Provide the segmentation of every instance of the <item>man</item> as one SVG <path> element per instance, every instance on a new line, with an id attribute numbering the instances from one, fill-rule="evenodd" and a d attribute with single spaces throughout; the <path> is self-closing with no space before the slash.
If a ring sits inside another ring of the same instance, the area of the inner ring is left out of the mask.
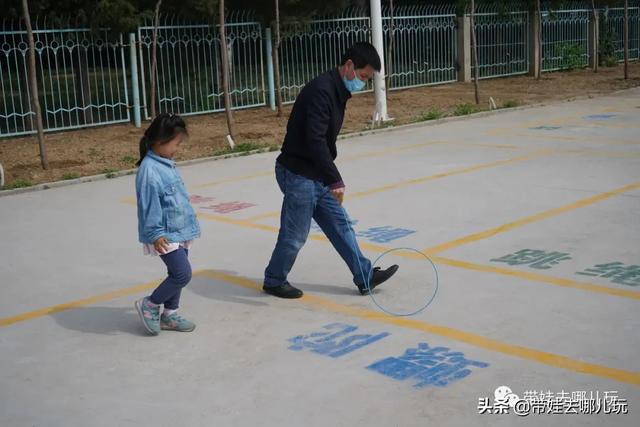
<path id="1" fill-rule="evenodd" d="M 281 223 L 277 242 L 270 261 L 266 269 L 263 290 L 272 295 L 283 298 L 298 298 L 304 295 L 302 291 L 290 285 L 287 278 L 298 254 L 308 236 L 312 218 L 316 221 L 352 272 L 354 282 L 362 295 L 388 280 L 397 270 L 398 266 L 394 265 L 385 270 L 379 268 L 371 269 L 371 261 L 363 256 L 355 239 L 351 225 L 341 205 L 345 194 L 345 185 L 334 162 L 337 156 L 336 140 L 342 125 L 347 101 L 353 92 L 362 90 L 366 84 L 381 67 L 380 58 L 374 47 L 368 43 L 356 43 L 345 54 L 340 66 L 319 76 L 307 84 L 296 99 L 288 122 L 287 131 L 281 151 L 276 163 L 276 178 L 284 197 L 281 213 Z"/>

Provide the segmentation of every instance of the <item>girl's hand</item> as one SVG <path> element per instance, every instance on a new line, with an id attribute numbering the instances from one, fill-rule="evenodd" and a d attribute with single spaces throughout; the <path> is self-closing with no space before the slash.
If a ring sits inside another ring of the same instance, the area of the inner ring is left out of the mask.
<path id="1" fill-rule="evenodd" d="M 154 247 L 156 251 L 162 254 L 165 254 L 169 248 L 169 243 L 166 239 L 165 237 L 159 237 L 154 243 Z"/>

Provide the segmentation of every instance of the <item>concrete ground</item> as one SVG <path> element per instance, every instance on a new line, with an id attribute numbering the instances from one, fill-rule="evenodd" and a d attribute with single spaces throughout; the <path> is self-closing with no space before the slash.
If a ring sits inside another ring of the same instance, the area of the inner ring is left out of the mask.
<path id="1" fill-rule="evenodd" d="M 261 277 L 276 240 L 281 197 L 273 176 L 274 152 L 180 168 L 200 218 L 203 233 L 190 252 L 195 277 L 183 294 L 181 312 L 199 325 L 193 333 L 164 332 L 158 337 L 146 336 L 132 304 L 164 277 L 161 260 L 144 256 L 137 240 L 134 176 L 0 197 L 0 283 L 0 426 L 381 426 L 501 426 L 522 425 L 640 426 L 640 313 L 640 139 L 640 89 L 603 97 L 381 133 L 340 141 L 338 162 L 348 188 L 345 203 L 364 253 L 373 259 L 390 248 L 414 248 L 429 255 L 437 267 L 440 288 L 431 306 L 411 318 L 388 316 L 355 290 L 348 270 L 316 227 L 300 255 L 289 280 L 305 291 L 305 298 L 286 302 L 261 293 Z M 380 305 L 404 312 L 418 308 L 435 290 L 434 271 L 421 255 L 404 249 L 384 256 L 380 264 L 400 263 L 400 273 L 374 293 Z"/>

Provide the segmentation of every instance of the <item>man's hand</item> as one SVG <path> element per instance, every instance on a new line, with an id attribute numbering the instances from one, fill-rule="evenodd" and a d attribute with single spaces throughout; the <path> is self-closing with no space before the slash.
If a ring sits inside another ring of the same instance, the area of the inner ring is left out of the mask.
<path id="1" fill-rule="evenodd" d="M 165 254 L 169 248 L 169 243 L 166 239 L 165 237 L 160 237 L 154 242 L 154 246 L 155 250 L 161 254 Z"/>
<path id="2" fill-rule="evenodd" d="M 331 191 L 332 195 L 336 198 L 341 205 L 342 205 L 344 197 L 345 191 L 345 187 L 341 187 L 341 188 L 332 189 Z"/>

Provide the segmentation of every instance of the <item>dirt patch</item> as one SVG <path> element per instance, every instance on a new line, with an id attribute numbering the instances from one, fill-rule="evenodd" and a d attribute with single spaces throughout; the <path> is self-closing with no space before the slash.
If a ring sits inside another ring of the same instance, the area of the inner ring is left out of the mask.
<path id="1" fill-rule="evenodd" d="M 38 146 L 35 137 L 10 138 L 0 139 L 0 161 L 5 169 L 7 188 L 17 184 L 26 185 L 59 180 L 66 177 L 91 175 L 133 168 L 138 158 L 138 142 L 143 130 L 129 125 L 115 125 L 46 135 L 46 146 L 51 169 L 44 171 L 40 165 Z M 640 63 L 631 63 L 629 80 L 622 79 L 622 67 L 603 68 L 597 73 L 587 70 L 545 74 L 541 80 L 526 76 L 484 80 L 480 81 L 481 101 L 479 109 L 487 110 L 490 95 L 499 107 L 507 107 L 565 100 L 580 96 L 594 96 L 628 88 L 640 86 Z M 461 104 L 474 104 L 473 86 L 470 82 L 452 84 L 389 92 L 388 103 L 389 115 L 395 119 L 394 126 L 440 116 L 453 115 Z M 287 106 L 281 118 L 268 108 L 259 108 L 235 111 L 234 115 L 238 131 L 237 144 L 272 145 L 282 143 L 291 106 Z M 186 117 L 191 137 L 183 144 L 177 160 L 194 159 L 213 155 L 226 147 L 227 126 L 224 113 Z M 368 128 L 374 107 L 373 94 L 362 94 L 354 97 L 349 103 L 342 133 L 358 131 Z"/>
<path id="2" fill-rule="evenodd" d="M 53 169 L 64 169 L 76 167 L 83 166 L 87 164 L 87 162 L 78 160 L 54 160 L 50 161 L 48 166 Z M 41 162 L 39 161 L 22 164 L 16 164 L 13 168 L 17 171 L 27 171 L 35 169 L 41 168 Z"/>

